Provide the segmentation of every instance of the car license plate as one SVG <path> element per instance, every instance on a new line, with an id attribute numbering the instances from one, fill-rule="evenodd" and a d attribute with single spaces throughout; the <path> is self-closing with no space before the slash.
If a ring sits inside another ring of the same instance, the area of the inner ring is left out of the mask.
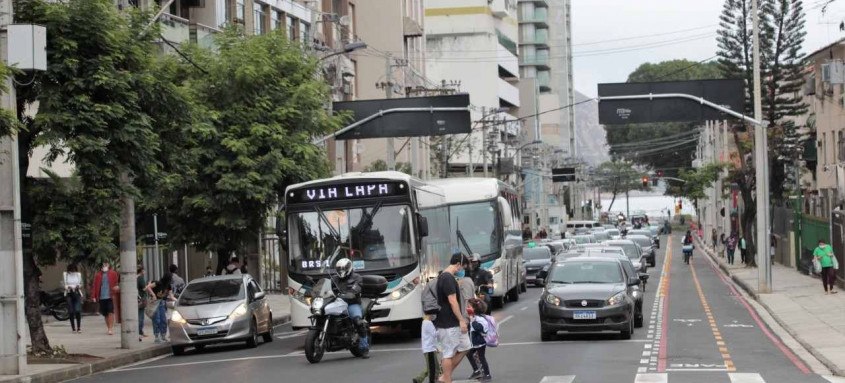
<path id="1" fill-rule="evenodd" d="M 211 327 L 207 328 L 202 328 L 198 329 L 196 333 L 197 333 L 198 336 L 213 335 L 217 333 L 218 332 L 216 327 Z"/>
<path id="2" fill-rule="evenodd" d="M 589 320 L 596 319 L 596 312 L 594 311 L 575 311 L 573 315 L 573 319 L 578 320 Z"/>

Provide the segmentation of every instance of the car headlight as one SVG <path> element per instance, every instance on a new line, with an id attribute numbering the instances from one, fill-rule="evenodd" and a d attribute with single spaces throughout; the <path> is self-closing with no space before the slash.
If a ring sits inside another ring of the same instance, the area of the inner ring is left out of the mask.
<path id="1" fill-rule="evenodd" d="M 550 304 L 552 305 L 559 306 L 560 304 L 561 303 L 559 298 L 552 294 L 547 294 L 545 298 L 545 301 Z"/>
<path id="2" fill-rule="evenodd" d="M 237 318 L 247 314 L 247 308 L 246 304 L 242 303 L 233 310 L 229 317 L 231 319 Z"/>
<path id="3" fill-rule="evenodd" d="M 619 292 L 607 300 L 607 304 L 610 306 L 615 306 L 621 304 L 625 301 L 625 292 Z"/>
<path id="4" fill-rule="evenodd" d="M 314 298 L 312 302 L 311 301 L 310 309 L 312 313 L 313 314 L 314 314 L 320 311 L 323 307 L 325 302 L 323 298 L 321 297 L 316 297 L 318 298 Z"/>
<path id="5" fill-rule="evenodd" d="M 183 317 L 178 310 L 174 310 L 171 316 L 171 321 L 181 324 L 183 324 L 187 323 L 185 319 Z"/>

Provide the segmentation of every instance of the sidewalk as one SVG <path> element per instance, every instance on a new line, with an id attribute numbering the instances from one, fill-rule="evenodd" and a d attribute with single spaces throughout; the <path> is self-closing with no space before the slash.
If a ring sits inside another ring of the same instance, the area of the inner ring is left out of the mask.
<path id="1" fill-rule="evenodd" d="M 699 240 L 699 247 L 713 259 L 726 274 L 764 307 L 781 326 L 815 357 L 831 370 L 835 375 L 845 376 L 845 292 L 841 291 L 837 294 L 825 295 L 820 279 L 800 273 L 796 270 L 779 264 L 772 265 L 772 294 L 758 294 L 757 268 L 746 267 L 737 260 L 734 265 L 728 265 L 725 258 L 717 256 L 712 248 L 705 245 Z"/>
<path id="2" fill-rule="evenodd" d="M 28 376 L 0 376 L 1 383 L 33 382 L 58 382 L 73 379 L 138 362 L 172 352 L 168 344 L 153 344 L 151 321 L 145 317 L 145 332 L 151 337 L 145 338 L 138 349 L 126 350 L 120 348 L 119 323 L 115 327 L 115 335 L 107 336 L 103 317 L 91 315 L 82 317 L 82 334 L 71 334 L 69 321 L 60 322 L 52 319 L 45 321 L 44 327 L 51 345 L 64 347 L 69 356 L 64 359 L 37 360 L 30 357 L 28 367 Z M 275 294 L 268 294 L 266 298 L 271 306 L 275 326 L 290 320 L 290 303 L 287 295 Z"/>

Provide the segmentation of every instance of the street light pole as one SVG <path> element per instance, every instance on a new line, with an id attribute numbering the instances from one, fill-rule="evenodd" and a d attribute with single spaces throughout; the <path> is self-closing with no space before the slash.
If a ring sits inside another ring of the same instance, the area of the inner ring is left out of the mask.
<path id="1" fill-rule="evenodd" d="M 758 5 L 758 1 L 752 1 L 753 43 L 753 79 L 754 119 L 760 122 L 755 129 L 755 162 L 756 192 L 757 257 L 758 275 L 758 292 L 767 293 L 771 291 L 771 264 L 769 260 L 770 254 L 768 250 L 769 236 L 769 182 L 767 136 L 766 128 L 762 122 L 762 113 L 760 61 L 760 31 Z"/>

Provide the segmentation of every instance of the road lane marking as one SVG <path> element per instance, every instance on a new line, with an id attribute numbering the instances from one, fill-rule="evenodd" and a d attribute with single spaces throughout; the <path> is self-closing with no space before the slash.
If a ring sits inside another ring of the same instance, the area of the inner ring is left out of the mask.
<path id="1" fill-rule="evenodd" d="M 669 319 L 669 287 L 671 282 L 672 246 L 673 237 L 670 236 L 667 241 L 667 247 L 664 259 L 664 263 L 661 280 L 658 289 L 658 293 L 656 298 L 658 318 L 658 336 L 655 344 L 659 347 L 657 365 L 656 371 L 660 373 L 665 372 L 667 359 L 667 354 Z"/>
<path id="2" fill-rule="evenodd" d="M 668 383 L 668 374 L 664 373 L 660 373 L 644 374 L 638 373 L 635 378 L 635 383 Z"/>
<path id="3" fill-rule="evenodd" d="M 695 264 L 697 262 L 690 262 L 689 267 L 695 287 L 711 328 L 712 333 L 716 342 L 722 341 L 723 339 L 719 329 L 718 329 L 714 315 L 713 315 L 709 304 L 704 293 L 697 275 Z M 725 366 L 728 372 L 736 371 L 732 358 L 727 348 L 728 347 L 719 347 L 719 352 L 725 364 Z"/>
<path id="4" fill-rule="evenodd" d="M 521 308 L 520 307 L 520 311 L 524 311 L 528 309 L 529 307 L 530 306 L 525 306 Z"/>
<path id="5" fill-rule="evenodd" d="M 298 331 L 289 333 L 285 333 L 285 335 L 278 335 L 274 337 L 281 340 L 282 340 L 299 337 L 303 336 L 307 334 L 308 330 L 302 330 Z"/>
<path id="6" fill-rule="evenodd" d="M 725 368 L 667 368 L 666 371 L 669 372 L 724 372 L 728 370 Z"/>
<path id="7" fill-rule="evenodd" d="M 574 382 L 576 376 L 572 375 L 568 375 L 566 376 L 546 376 L 538 383 L 570 383 Z"/>
<path id="8" fill-rule="evenodd" d="M 845 377 L 827 376 L 820 376 L 829 382 L 832 383 L 845 383 Z"/>
<path id="9" fill-rule="evenodd" d="M 506 317 L 505 318 L 498 322 L 499 327 L 500 326 L 514 317 L 514 315 L 510 315 Z"/>
<path id="10" fill-rule="evenodd" d="M 746 309 L 758 327 L 783 354 L 800 370 L 805 374 L 811 374 L 810 368 L 791 350 L 777 337 L 769 330 L 757 313 L 750 305 L 745 298 L 736 288 L 729 278 L 722 273 L 718 268 L 714 260 L 708 256 L 706 258 L 711 269 L 730 290 L 735 300 L 739 301 Z"/>
<path id="11" fill-rule="evenodd" d="M 756 373 L 728 373 L 731 383 L 765 383 L 765 381 L 760 374 Z"/>

